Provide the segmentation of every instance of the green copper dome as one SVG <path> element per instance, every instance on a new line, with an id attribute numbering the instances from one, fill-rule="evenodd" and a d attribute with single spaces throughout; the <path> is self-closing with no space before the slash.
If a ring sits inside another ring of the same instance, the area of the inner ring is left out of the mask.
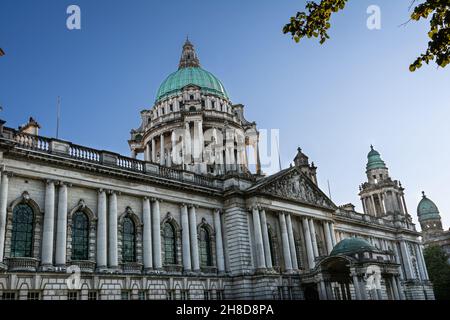
<path id="1" fill-rule="evenodd" d="M 344 255 L 356 253 L 362 251 L 375 251 L 376 249 L 370 243 L 365 240 L 360 238 L 353 237 L 351 238 L 347 238 L 343 240 L 336 244 L 330 254 L 332 256 L 338 255 L 340 254 L 344 254 Z"/>
<path id="2" fill-rule="evenodd" d="M 200 67 L 184 67 L 171 74 L 164 80 L 159 89 L 156 98 L 156 102 L 164 98 L 180 93 L 183 88 L 188 85 L 194 85 L 200 87 L 203 92 L 208 93 L 215 94 L 226 99 L 228 99 L 227 93 L 221 81 L 214 76 L 214 75 Z"/>
<path id="3" fill-rule="evenodd" d="M 421 201 L 419 202 L 417 210 L 418 217 L 420 222 L 427 220 L 441 219 L 440 218 L 440 214 L 438 209 L 434 202 L 426 197 L 425 193 L 423 191 L 423 197 Z"/>
<path id="4" fill-rule="evenodd" d="M 181 56 L 178 70 L 167 77 L 161 85 L 157 93 L 156 102 L 168 97 L 179 94 L 183 88 L 189 85 L 194 85 L 200 87 L 203 93 L 207 93 L 214 94 L 226 99 L 229 99 L 228 95 L 221 81 L 209 72 L 200 67 L 200 63 L 193 45 L 188 39 L 186 39 Z"/>
<path id="5" fill-rule="evenodd" d="M 379 152 L 375 150 L 374 150 L 373 146 L 371 146 L 371 150 L 368 155 L 368 162 L 366 168 L 367 170 L 378 169 L 386 169 L 386 167 L 385 163 L 381 158 L 381 156 Z"/>

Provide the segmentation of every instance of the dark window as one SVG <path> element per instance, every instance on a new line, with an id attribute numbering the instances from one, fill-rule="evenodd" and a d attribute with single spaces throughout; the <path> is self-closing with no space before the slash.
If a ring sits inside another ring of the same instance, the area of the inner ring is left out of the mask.
<path id="1" fill-rule="evenodd" d="M 32 208 L 26 204 L 19 204 L 14 208 L 13 213 L 13 222 L 11 246 L 11 257 L 32 257 L 32 251 L 33 243 L 32 245 L 33 233 L 33 224 L 34 216 Z"/>
<path id="2" fill-rule="evenodd" d="M 164 244 L 165 260 L 165 264 L 171 265 L 176 264 L 176 246 L 175 235 L 175 231 L 173 227 L 170 223 L 165 223 L 164 228 Z"/>
<path id="3" fill-rule="evenodd" d="M 269 229 L 269 245 L 270 253 L 272 261 L 273 266 L 278 266 L 278 262 L 276 258 L 275 251 L 274 241 L 272 232 Z"/>
<path id="4" fill-rule="evenodd" d="M 194 95 L 190 95 L 190 100 L 194 100 Z"/>
<path id="5" fill-rule="evenodd" d="M 181 300 L 188 300 L 190 299 L 189 290 L 182 290 L 181 293 Z"/>
<path id="6" fill-rule="evenodd" d="M 167 292 L 167 300 L 175 300 L 175 290 L 171 289 L 168 289 Z"/>
<path id="7" fill-rule="evenodd" d="M 98 300 L 98 295 L 97 291 L 89 291 L 88 294 L 88 300 Z"/>
<path id="8" fill-rule="evenodd" d="M 204 300 L 210 300 L 210 294 L 209 290 L 204 290 Z"/>
<path id="9" fill-rule="evenodd" d="M 76 291 L 69 291 L 67 297 L 68 300 L 78 300 L 78 292 Z"/>
<path id="10" fill-rule="evenodd" d="M 201 104 L 203 108 L 204 106 L 205 108 L 205 100 L 202 100 Z"/>
<path id="11" fill-rule="evenodd" d="M 135 226 L 133 222 L 129 217 L 125 217 L 123 221 L 123 239 L 122 254 L 122 258 L 124 262 L 134 262 L 135 260 Z"/>
<path id="12" fill-rule="evenodd" d="M 201 267 L 212 266 L 211 248 L 211 244 L 209 232 L 208 231 L 205 227 L 201 227 L 200 230 L 199 252 L 200 254 L 200 263 Z"/>
<path id="13" fill-rule="evenodd" d="M 130 292 L 128 291 L 122 291 L 121 294 L 121 300 L 130 300 Z"/>
<path id="14" fill-rule="evenodd" d="M 77 212 L 73 215 L 72 222 L 72 260 L 88 260 L 89 250 L 89 223 L 87 215 L 83 212 Z"/>
<path id="15" fill-rule="evenodd" d="M 215 101 L 211 101 L 211 104 L 212 108 L 215 108 Z"/>
<path id="16" fill-rule="evenodd" d="M 40 292 L 35 291 L 31 291 L 27 293 L 27 300 L 40 300 Z"/>
<path id="17" fill-rule="evenodd" d="M 170 112 L 174 111 L 173 110 L 173 105 L 171 104 L 170 103 L 169 108 Z"/>
<path id="18" fill-rule="evenodd" d="M 2 300 L 16 300 L 16 293 L 14 292 L 3 292 L 2 295 Z"/>
<path id="19" fill-rule="evenodd" d="M 224 300 L 225 298 L 224 290 L 217 290 L 216 295 L 216 299 L 219 300 Z"/>
<path id="20" fill-rule="evenodd" d="M 147 300 L 147 292 L 145 290 L 142 290 L 138 291 L 138 300 Z"/>

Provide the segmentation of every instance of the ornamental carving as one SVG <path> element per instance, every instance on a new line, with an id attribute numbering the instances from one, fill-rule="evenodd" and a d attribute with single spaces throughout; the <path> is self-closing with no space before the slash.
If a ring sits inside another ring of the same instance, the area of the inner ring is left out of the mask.
<path id="1" fill-rule="evenodd" d="M 327 197 L 310 181 L 301 173 L 294 169 L 293 171 L 266 185 L 261 187 L 260 192 L 305 203 L 330 209 L 334 209 L 335 207 L 331 200 Z"/>

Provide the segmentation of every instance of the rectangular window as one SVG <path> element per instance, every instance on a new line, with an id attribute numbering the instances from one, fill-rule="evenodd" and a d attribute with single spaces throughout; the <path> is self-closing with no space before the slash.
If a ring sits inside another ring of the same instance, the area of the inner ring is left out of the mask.
<path id="1" fill-rule="evenodd" d="M 210 300 L 210 294 L 209 290 L 204 290 L 204 300 Z"/>
<path id="2" fill-rule="evenodd" d="M 189 290 L 182 290 L 181 293 L 181 300 L 189 300 L 190 296 L 189 295 Z"/>
<path id="3" fill-rule="evenodd" d="M 225 295 L 224 290 L 217 290 L 217 294 L 216 292 L 217 298 L 216 296 L 217 300 L 223 300 L 225 299 Z"/>
<path id="4" fill-rule="evenodd" d="M 98 292 L 96 291 L 89 291 L 88 294 L 88 300 L 98 300 Z"/>
<path id="5" fill-rule="evenodd" d="M 128 291 L 122 291 L 121 294 L 121 300 L 130 300 L 130 292 Z"/>
<path id="6" fill-rule="evenodd" d="M 138 291 L 138 300 L 147 300 L 147 292 L 145 290 L 142 290 Z"/>
<path id="7" fill-rule="evenodd" d="M 16 300 L 16 293 L 14 292 L 3 292 L 2 295 L 2 300 Z"/>
<path id="8" fill-rule="evenodd" d="M 77 291 L 69 291 L 67 296 L 67 300 L 78 300 L 79 295 Z"/>
<path id="9" fill-rule="evenodd" d="M 175 300 L 175 290 L 167 290 L 167 300 Z"/>
<path id="10" fill-rule="evenodd" d="M 36 291 L 31 291 L 27 293 L 27 300 L 40 300 L 40 292 Z"/>

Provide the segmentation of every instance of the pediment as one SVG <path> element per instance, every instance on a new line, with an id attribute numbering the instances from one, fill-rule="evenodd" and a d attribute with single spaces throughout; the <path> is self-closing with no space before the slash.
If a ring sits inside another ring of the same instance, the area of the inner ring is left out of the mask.
<path id="1" fill-rule="evenodd" d="M 294 167 L 293 167 L 265 179 L 265 181 L 255 186 L 252 191 L 261 194 L 266 194 L 278 198 L 285 199 L 323 208 L 334 210 L 336 209 L 335 204 L 305 175 L 301 171 Z"/>

